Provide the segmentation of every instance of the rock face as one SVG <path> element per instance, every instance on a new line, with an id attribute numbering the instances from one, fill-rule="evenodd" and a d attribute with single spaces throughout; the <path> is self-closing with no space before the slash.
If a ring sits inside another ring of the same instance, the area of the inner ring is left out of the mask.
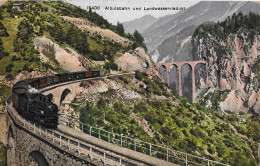
<path id="1" fill-rule="evenodd" d="M 191 48 L 192 50 L 191 42 L 192 34 L 197 27 L 196 25 L 192 25 L 182 30 L 178 33 L 166 39 L 157 47 L 156 51 L 151 52 L 154 63 L 155 62 L 176 62 L 187 61 L 191 61 L 196 60 L 191 57 Z"/>
<path id="2" fill-rule="evenodd" d="M 64 49 L 60 46 L 49 39 L 45 37 L 39 37 L 34 39 L 34 43 L 37 50 L 38 49 L 40 53 L 40 57 L 42 62 L 49 63 L 53 66 L 59 66 L 65 70 L 71 72 L 81 71 L 85 71 L 84 65 L 89 64 L 89 62 L 79 54 L 71 49 L 68 48 Z"/>
<path id="3" fill-rule="evenodd" d="M 257 85 L 257 80 L 255 77 L 255 73 L 252 72 L 252 68 L 258 55 L 260 55 L 260 36 L 255 36 L 254 41 L 248 41 L 248 34 L 245 32 L 241 32 L 243 33 L 232 34 L 228 36 L 226 40 L 221 40 L 215 37 L 208 37 L 200 39 L 195 39 L 194 51 L 193 53 L 196 58 L 203 59 L 207 61 L 206 66 L 206 72 L 207 78 L 205 82 L 208 88 L 218 89 L 222 91 L 227 90 L 231 90 L 227 97 L 224 101 L 220 103 L 220 107 L 222 111 L 228 110 L 236 112 L 240 111 L 245 112 L 256 112 L 260 113 L 260 94 L 259 89 Z"/>
<path id="4" fill-rule="evenodd" d="M 115 62 L 122 70 L 130 72 L 130 71 L 141 70 L 147 69 L 151 67 L 149 66 L 152 66 L 152 64 L 150 60 L 150 57 L 146 54 L 144 49 L 139 47 L 138 48 L 137 47 L 133 53 L 128 53 L 128 52 L 116 59 Z"/>

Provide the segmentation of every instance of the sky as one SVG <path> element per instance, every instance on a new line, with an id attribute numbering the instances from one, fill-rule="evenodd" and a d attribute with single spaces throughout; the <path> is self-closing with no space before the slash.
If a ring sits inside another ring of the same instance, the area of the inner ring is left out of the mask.
<path id="1" fill-rule="evenodd" d="M 181 10 L 145 10 L 145 8 L 152 7 L 185 7 L 186 9 L 191 6 L 197 3 L 198 3 L 198 1 L 194 1 L 168 0 L 65 0 L 68 2 L 80 7 L 84 9 L 88 9 L 88 5 L 92 7 L 92 11 L 94 11 L 101 15 L 110 22 L 110 23 L 115 24 L 118 22 L 122 23 L 123 22 L 129 21 L 140 18 L 145 15 L 151 15 L 157 18 L 163 16 L 176 13 Z M 115 7 L 125 7 L 131 10 L 111 10 L 110 7 L 114 8 Z M 137 8 L 142 10 L 133 10 L 133 8 Z"/>

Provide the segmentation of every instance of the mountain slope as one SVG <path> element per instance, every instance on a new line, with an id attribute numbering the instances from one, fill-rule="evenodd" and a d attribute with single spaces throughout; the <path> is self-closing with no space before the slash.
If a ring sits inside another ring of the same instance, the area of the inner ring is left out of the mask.
<path id="1" fill-rule="evenodd" d="M 197 27 L 196 25 L 192 25 L 183 29 L 178 33 L 166 39 L 162 42 L 162 44 L 157 47 L 156 51 L 151 52 L 153 61 L 156 62 L 172 62 L 189 61 L 196 60 L 192 58 L 191 58 L 190 54 L 192 50 L 191 43 L 191 38 L 192 34 Z"/>
<path id="2" fill-rule="evenodd" d="M 184 54 L 188 54 L 188 52 L 181 51 L 179 46 L 177 49 L 172 49 L 172 47 L 165 48 L 163 44 L 170 45 L 170 44 L 163 43 L 164 40 L 168 40 L 170 42 L 174 42 L 167 39 L 168 38 L 175 36 L 182 30 L 190 26 L 197 26 L 203 23 L 208 22 L 213 22 L 222 21 L 226 18 L 234 13 L 238 13 L 240 10 L 244 14 L 248 14 L 250 11 L 256 13 L 260 14 L 260 5 L 256 3 L 250 2 L 239 2 L 217 1 L 203 1 L 189 8 L 184 11 L 181 11 L 176 14 L 163 17 L 159 19 L 152 25 L 144 31 L 142 33 L 145 39 L 145 42 L 149 50 L 153 56 L 155 52 L 154 52 L 159 46 L 164 48 L 164 52 L 170 52 L 170 50 L 173 52 L 183 52 Z M 170 55 L 164 53 L 157 50 L 157 55 L 162 56 L 158 59 L 163 59 L 167 56 L 174 56 Z M 186 35 L 182 37 L 184 38 L 178 40 L 182 41 L 191 35 L 192 31 Z M 165 59 L 176 59 L 176 57 L 169 57 Z M 175 37 L 171 38 L 175 40 Z M 192 60 L 192 57 L 189 58 Z"/>
<path id="3" fill-rule="evenodd" d="M 136 19 L 132 21 L 124 22 L 122 23 L 126 32 L 131 34 L 136 30 L 140 32 L 141 33 L 146 29 L 152 25 L 153 23 L 157 21 L 158 20 L 154 17 L 150 15 L 146 15 L 138 19 Z"/>

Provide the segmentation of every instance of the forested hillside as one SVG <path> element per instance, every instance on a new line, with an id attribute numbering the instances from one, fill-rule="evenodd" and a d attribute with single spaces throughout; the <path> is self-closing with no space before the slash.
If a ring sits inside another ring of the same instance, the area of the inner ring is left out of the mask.
<path id="1" fill-rule="evenodd" d="M 6 2 L 1 8 L 0 34 L 1 36 L 0 44 L 1 58 L 0 63 L 5 65 L 0 66 L 0 73 L 6 75 L 8 80 L 12 80 L 18 73 L 24 70 L 31 71 L 45 71 L 49 69 L 59 72 L 64 71 L 57 67 L 55 68 L 46 63 L 41 62 L 39 52 L 34 46 L 33 39 L 37 37 L 44 36 L 50 39 L 64 48 L 68 47 L 75 50 L 86 58 L 92 60 L 97 60 L 101 61 L 108 60 L 107 67 L 108 71 L 112 66 L 112 69 L 117 69 L 114 64 L 114 58 L 125 52 L 140 46 L 144 46 L 142 36 L 137 32 L 132 35 L 124 33 L 123 26 L 119 23 L 115 26 L 109 23 L 103 18 L 94 12 L 82 10 L 81 8 L 62 2 L 23 2 L 24 6 L 23 10 L 16 10 L 12 9 L 12 5 L 16 2 Z M 59 16 L 65 16 L 78 17 L 87 19 L 101 28 L 108 28 L 122 36 L 130 39 L 135 42 L 127 46 L 124 46 L 120 43 L 114 42 L 103 38 L 98 34 L 90 34 L 87 32 L 81 30 L 74 25 Z M 87 70 L 91 66 L 86 66 Z"/>

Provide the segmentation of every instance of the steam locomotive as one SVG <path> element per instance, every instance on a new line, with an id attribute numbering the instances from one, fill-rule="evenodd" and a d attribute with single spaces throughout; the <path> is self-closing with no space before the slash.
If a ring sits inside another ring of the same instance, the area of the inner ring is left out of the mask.
<path id="1" fill-rule="evenodd" d="M 48 76 L 30 79 L 23 80 L 18 82 L 13 86 L 12 91 L 12 101 L 14 107 L 20 115 L 27 119 L 44 126 L 48 128 L 57 128 L 58 124 L 58 106 L 52 102 L 53 98 L 53 94 L 44 95 L 38 92 L 39 89 L 56 84 L 65 82 L 78 80 L 101 76 L 100 75 L 100 71 L 86 71 L 82 72 L 76 72 L 72 73 L 56 74 L 52 76 Z"/>

